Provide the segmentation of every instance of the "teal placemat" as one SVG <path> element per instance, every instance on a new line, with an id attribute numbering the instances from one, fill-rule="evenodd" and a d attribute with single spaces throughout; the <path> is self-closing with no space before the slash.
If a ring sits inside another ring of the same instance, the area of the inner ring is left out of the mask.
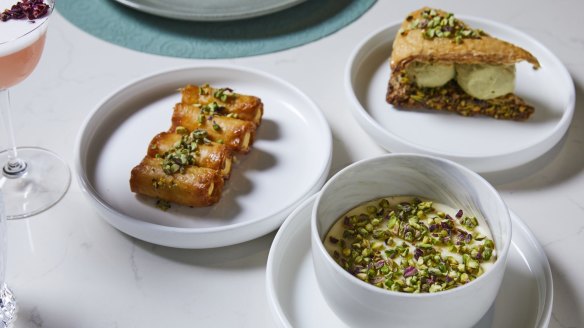
<path id="1" fill-rule="evenodd" d="M 189 58 L 202 58 L 209 59 L 243 57 L 269 53 L 302 45 L 319 39 L 337 31 L 357 19 L 374 4 L 376 0 L 309 0 L 289 9 L 265 16 L 250 19 L 226 22 L 195 22 L 174 20 L 152 15 L 131 9 L 112 0 L 57 0 L 57 9 L 66 19 L 81 29 L 97 37 L 115 44 L 142 52 L 166 56 Z"/>

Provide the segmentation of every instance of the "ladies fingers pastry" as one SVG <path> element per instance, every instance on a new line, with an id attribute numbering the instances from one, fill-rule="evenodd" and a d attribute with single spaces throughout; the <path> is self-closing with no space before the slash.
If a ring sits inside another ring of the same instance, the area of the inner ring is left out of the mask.
<path id="1" fill-rule="evenodd" d="M 225 115 L 231 117 L 253 122 L 259 125 L 263 114 L 263 104 L 259 98 L 247 95 L 237 95 L 229 88 L 214 88 L 208 85 L 198 86 L 188 85 L 181 89 L 182 103 L 188 105 L 209 105 L 215 102 L 221 107 Z"/>
<path id="2" fill-rule="evenodd" d="M 202 105 L 204 106 L 188 105 L 180 103 L 175 106 L 172 118 L 172 124 L 171 131 L 182 127 L 189 131 L 200 130 L 205 131 L 209 139 L 214 142 L 222 143 L 234 151 L 246 153 L 250 151 L 255 135 L 257 125 L 252 122 L 221 115 L 214 111 L 212 106 Z"/>
<path id="3" fill-rule="evenodd" d="M 182 89 L 182 102 L 175 105 L 169 131 L 159 133 L 150 142 L 147 153 L 142 162 L 131 170 L 130 191 L 147 196 L 157 198 L 159 207 L 165 209 L 172 203 L 195 207 L 208 206 L 217 203 L 220 199 L 225 181 L 230 177 L 233 160 L 233 152 L 246 153 L 250 151 L 263 113 L 263 104 L 258 97 L 238 94 L 227 88 L 219 89 L 207 85 L 201 86 L 189 86 Z"/>
<path id="4" fill-rule="evenodd" d="M 516 120 L 526 120 L 535 109 L 514 93 L 515 81 L 515 64 L 522 61 L 528 61 L 536 69 L 540 67 L 538 60 L 531 54 L 525 50 L 512 44 L 490 36 L 481 30 L 471 28 L 450 13 L 435 9 L 423 8 L 407 16 L 395 38 L 390 61 L 391 75 L 386 96 L 387 102 L 401 109 L 417 109 L 422 108 L 449 111 L 465 116 L 484 115 L 499 119 Z"/>
<path id="5" fill-rule="evenodd" d="M 172 154 L 178 147 L 186 150 L 180 153 L 192 155 L 192 162 L 198 166 L 217 170 L 225 178 L 229 177 L 231 170 L 231 166 L 233 158 L 232 151 L 223 144 L 212 142 L 205 143 L 204 140 L 198 140 L 197 137 L 203 136 L 205 133 L 197 132 L 186 134 L 182 134 L 174 132 L 163 132 L 154 137 L 149 146 L 148 153 L 148 157 L 160 157 L 164 158 Z M 195 152 L 188 149 L 193 143 L 196 143 Z"/>

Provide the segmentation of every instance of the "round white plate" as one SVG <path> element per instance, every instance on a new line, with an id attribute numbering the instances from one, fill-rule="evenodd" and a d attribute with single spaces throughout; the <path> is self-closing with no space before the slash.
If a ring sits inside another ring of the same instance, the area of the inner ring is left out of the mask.
<path id="1" fill-rule="evenodd" d="M 329 126 L 317 105 L 299 90 L 286 82 L 262 72 L 233 66 L 199 66 L 162 72 L 131 83 L 108 97 L 91 113 L 82 126 L 77 140 L 75 165 L 80 185 L 103 218 L 120 230 L 135 237 L 152 243 L 181 248 L 206 248 L 230 245 L 254 239 L 277 228 L 291 211 L 303 200 L 319 190 L 326 178 L 330 167 L 332 147 L 332 139 Z M 148 144 L 155 135 L 170 128 L 173 106 L 180 101 L 179 88 L 189 84 L 208 84 L 220 87 L 229 87 L 240 93 L 255 95 L 261 98 L 264 104 L 264 116 L 251 151 L 246 155 L 237 155 L 239 162 L 234 166 L 230 179 L 226 181 L 221 200 L 212 207 L 194 208 L 174 205 L 166 212 L 156 208 L 153 199 L 136 195 L 130 191 L 129 183 L 130 171 L 146 155 Z"/>
<path id="2" fill-rule="evenodd" d="M 479 173 L 502 171 L 528 163 L 552 148 L 564 135 L 572 119 L 575 103 L 575 89 L 570 75 L 560 60 L 538 41 L 521 32 L 503 24 L 471 17 L 460 17 L 471 26 L 482 29 L 491 35 L 515 44 L 531 52 L 540 61 L 542 68 L 535 71 L 530 64 L 524 62 L 517 64 L 516 85 L 515 93 L 535 107 L 535 112 L 528 120 L 521 122 L 498 120 L 487 117 L 463 117 L 453 113 L 398 110 L 386 102 L 385 97 L 390 75 L 389 61 L 393 41 L 401 23 L 393 24 L 374 33 L 358 46 L 350 58 L 346 73 L 346 88 L 353 104 L 350 108 L 361 127 L 381 146 L 390 152 L 416 152 L 444 157 L 458 162 Z"/>
<path id="3" fill-rule="evenodd" d="M 276 235 L 269 253 L 267 265 L 267 288 L 268 300 L 276 322 L 282 327 L 346 327 L 328 306 L 319 289 L 313 267 L 310 249 L 310 219 L 315 197 L 313 196 L 298 207 L 286 220 Z M 474 328 L 501 327 L 529 327 L 546 328 L 551 316 L 553 289 L 551 270 L 545 253 L 529 229 L 515 214 L 511 213 L 513 234 L 506 271 L 499 293 L 492 308 Z"/>
<path id="4" fill-rule="evenodd" d="M 141 11 L 160 16 L 169 18 L 194 21 L 225 21 L 256 17 L 276 12 L 294 6 L 306 0 L 247 0 L 243 1 L 237 0 L 200 0 L 196 1 L 188 0 L 115 0 L 127 6 Z"/>

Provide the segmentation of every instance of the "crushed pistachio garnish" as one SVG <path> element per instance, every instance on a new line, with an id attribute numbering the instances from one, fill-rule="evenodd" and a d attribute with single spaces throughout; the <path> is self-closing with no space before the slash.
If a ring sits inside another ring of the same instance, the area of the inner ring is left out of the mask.
<path id="1" fill-rule="evenodd" d="M 208 95 L 209 93 L 208 89 L 210 88 L 209 84 L 205 84 L 200 87 L 199 88 L 199 95 Z"/>
<path id="2" fill-rule="evenodd" d="M 375 286 L 389 290 L 410 293 L 431 293 L 451 289 L 470 282 L 484 273 L 484 264 L 496 261 L 495 244 L 477 229 L 478 223 L 477 217 L 466 215 L 461 210 L 451 215 L 437 210 L 432 202 L 413 198 L 409 201 L 391 205 L 387 198 L 382 198 L 359 207 L 341 218 L 342 230 L 339 235 L 327 234 L 325 245 L 337 263 L 354 276 Z"/>
<path id="3" fill-rule="evenodd" d="M 183 127 L 179 126 L 175 130 L 176 133 L 182 134 L 181 139 L 169 150 L 162 154 L 157 155 L 157 157 L 163 158 L 162 167 L 165 173 L 169 175 L 176 173 L 183 173 L 187 166 L 195 164 L 195 159 L 198 154 L 198 145 L 203 144 L 207 144 L 211 142 L 207 137 L 207 132 L 201 129 L 197 129 L 190 133 Z"/>
<path id="4" fill-rule="evenodd" d="M 462 43 L 464 39 L 476 39 L 486 34 L 482 30 L 469 28 L 462 22 L 454 17 L 454 14 L 450 13 L 445 14 L 434 9 L 426 9 L 421 14 L 421 18 L 416 18 L 409 16 L 405 19 L 410 22 L 410 23 L 407 29 L 400 29 L 399 33 L 402 35 L 406 35 L 409 30 L 421 29 L 423 32 L 423 36 L 428 39 L 439 38 L 448 38 L 458 44 Z"/>
<path id="5" fill-rule="evenodd" d="M 225 108 L 221 106 L 216 102 L 212 102 L 212 103 L 201 106 L 201 113 L 203 113 L 207 115 L 216 115 L 221 114 L 221 111 Z"/>
<path id="6" fill-rule="evenodd" d="M 232 89 L 228 88 L 218 88 L 220 89 L 216 89 L 213 95 L 215 98 L 220 100 L 223 102 L 227 102 L 227 101 L 236 97 L 236 95 L 233 91 Z"/>
<path id="7" fill-rule="evenodd" d="M 159 199 L 156 202 L 156 207 L 160 209 L 161 210 L 166 211 L 171 208 L 171 203 L 165 200 Z"/>

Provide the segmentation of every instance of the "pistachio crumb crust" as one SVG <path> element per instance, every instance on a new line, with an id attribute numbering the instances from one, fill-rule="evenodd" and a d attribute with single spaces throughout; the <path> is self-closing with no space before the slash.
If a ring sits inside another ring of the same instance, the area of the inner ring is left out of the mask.
<path id="1" fill-rule="evenodd" d="M 387 102 L 401 109 L 425 109 L 452 112 L 464 116 L 484 115 L 498 119 L 521 121 L 527 120 L 534 111 L 534 107 L 530 106 L 515 94 L 510 94 L 492 99 L 484 100 L 475 98 L 464 92 L 457 83 L 453 80 L 441 87 L 427 88 L 422 88 L 409 81 L 403 72 L 402 74 L 390 80 L 386 98 Z"/>

